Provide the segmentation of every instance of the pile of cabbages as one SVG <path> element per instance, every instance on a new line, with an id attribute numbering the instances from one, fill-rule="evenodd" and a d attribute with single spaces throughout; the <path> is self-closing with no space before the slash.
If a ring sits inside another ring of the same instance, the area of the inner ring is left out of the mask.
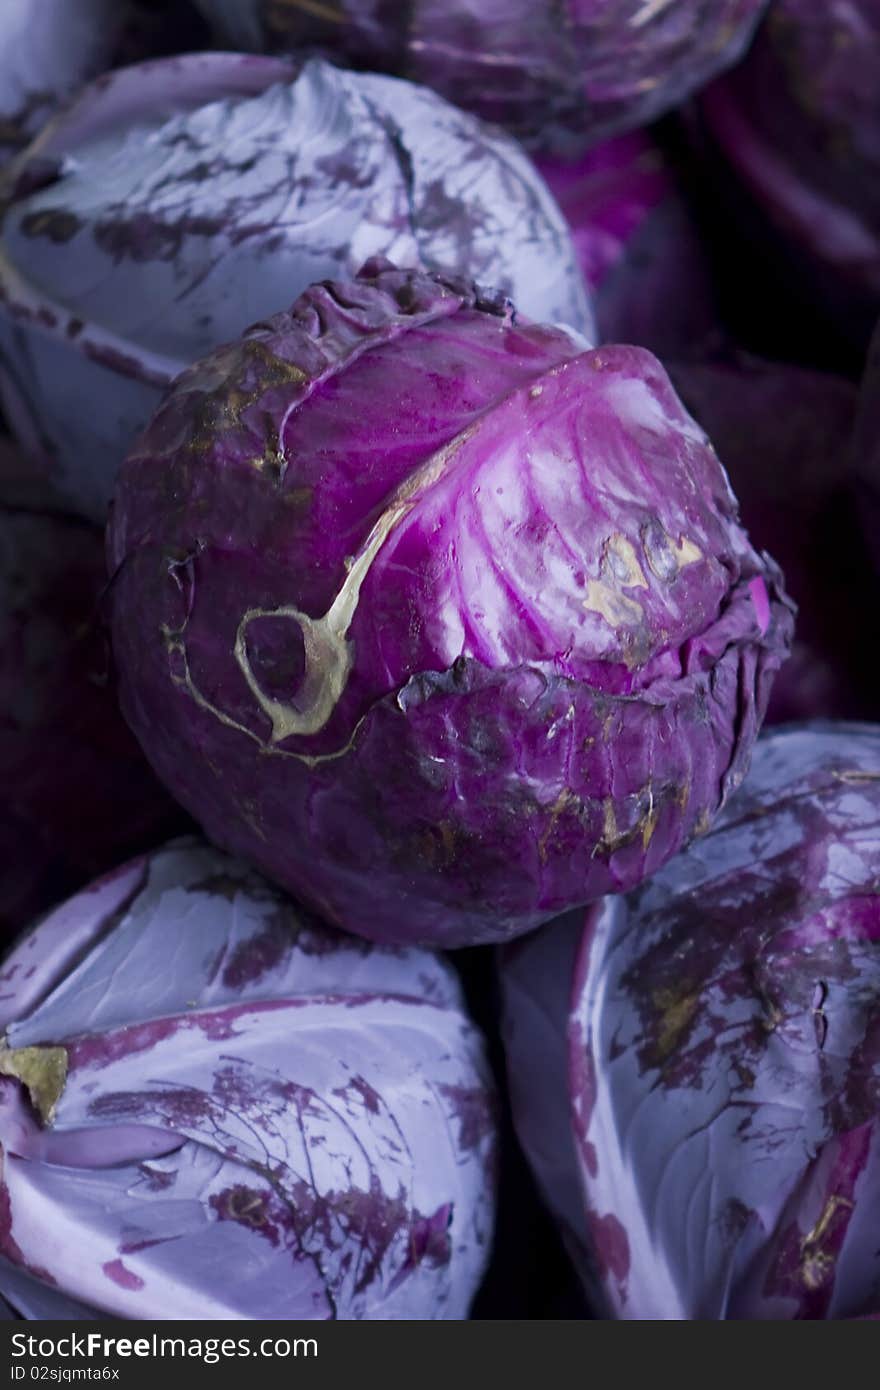
<path id="1" fill-rule="evenodd" d="M 848 1319 L 880 1316 L 880 342 L 870 338 L 880 311 L 880 9 L 875 0 L 491 0 L 319 5 L 276 0 L 3 0 L 0 19 L 0 1303 L 7 1319 Z"/>

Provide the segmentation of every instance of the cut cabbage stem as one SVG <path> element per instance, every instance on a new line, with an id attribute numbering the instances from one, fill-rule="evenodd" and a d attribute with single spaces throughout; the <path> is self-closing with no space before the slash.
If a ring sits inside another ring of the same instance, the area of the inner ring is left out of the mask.
<path id="1" fill-rule="evenodd" d="M 67 1077 L 68 1057 L 66 1049 L 62 1047 L 29 1046 L 17 1049 L 10 1049 L 5 1041 L 0 1046 L 0 1074 L 19 1080 L 26 1087 L 33 1106 L 44 1125 L 51 1125 L 58 1102 L 63 1092 Z"/>

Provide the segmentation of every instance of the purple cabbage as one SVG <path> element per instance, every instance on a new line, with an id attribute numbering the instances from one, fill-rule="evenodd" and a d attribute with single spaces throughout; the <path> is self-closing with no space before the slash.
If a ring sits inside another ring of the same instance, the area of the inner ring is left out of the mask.
<path id="1" fill-rule="evenodd" d="M 631 132 L 593 148 L 575 162 L 544 156 L 535 162 L 566 217 L 584 278 L 593 293 L 599 341 L 645 345 L 663 358 L 689 356 L 706 350 L 717 334 L 714 294 L 705 255 L 689 210 L 680 191 L 673 168 L 659 146 L 643 132 Z"/>
<path id="2" fill-rule="evenodd" d="M 126 6 L 118 0 L 4 0 L 0 8 L 0 165 L 36 134 L 60 102 L 110 61 L 121 32 Z"/>
<path id="3" fill-rule="evenodd" d="M 98 603 L 106 583 L 101 533 L 79 520 L 0 505 L 0 830 L 0 940 L 27 924 L 31 917 L 93 876 L 172 833 L 184 819 L 157 783 L 120 714 L 108 674 L 109 652 L 98 621 Z M 0 491 L 7 480 L 0 465 Z"/>
<path id="4" fill-rule="evenodd" d="M 158 774 L 216 842 L 245 856 L 335 924 L 377 940 L 459 945 L 508 938 L 580 902 L 635 886 L 708 822 L 744 774 L 773 676 L 788 650 L 793 617 L 773 561 L 750 548 L 719 460 L 650 352 L 627 346 L 584 351 L 564 330 L 519 323 L 508 304 L 457 280 L 405 271 L 375 260 L 353 282 L 314 285 L 292 307 L 182 374 L 121 472 L 109 529 L 113 637 L 125 714 Z"/>
<path id="5" fill-rule="evenodd" d="M 714 141 L 772 227 L 801 254 L 796 269 L 802 291 L 804 278 L 809 278 L 811 297 L 821 296 L 837 317 L 850 325 L 880 311 L 880 8 L 875 0 L 774 0 L 746 61 L 703 93 L 699 107 Z"/>
<path id="6" fill-rule="evenodd" d="M 774 732 L 758 741 L 748 779 L 712 828 L 638 891 L 572 915 L 506 952 L 504 964 L 506 1048 L 515 1119 L 546 1198 L 564 1224 L 572 1254 L 585 1282 L 613 1316 L 641 1319 L 844 1319 L 876 1310 L 880 1286 L 876 1214 L 880 1192 L 880 726 L 819 723 Z"/>
<path id="7" fill-rule="evenodd" d="M 312 47 L 366 67 L 384 69 L 435 88 L 451 101 L 507 128 L 534 145 L 576 148 L 644 124 L 667 111 L 741 56 L 767 0 L 565 0 L 561 5 L 547 0 L 446 0 L 416 0 L 384 7 L 371 0 L 342 0 L 336 5 L 290 4 L 280 0 L 196 0 L 225 43 L 253 51 L 296 52 Z"/>
<path id="8" fill-rule="evenodd" d="M 0 1294 L 27 1318 L 109 1315 L 136 1319 L 388 1319 L 465 1318 L 487 1257 L 493 1214 L 494 1098 L 479 1035 L 467 1020 L 453 971 L 433 953 L 376 948 L 322 927 L 242 865 L 196 842 L 182 841 L 115 871 L 57 909 L 20 942 L 0 971 L 0 1158 Z"/>
<path id="9" fill-rule="evenodd" d="M 848 454 L 857 400 L 856 388 L 843 378 L 790 365 L 766 362 L 739 353 L 724 361 L 669 365 L 670 376 L 685 405 L 713 441 L 739 501 L 743 523 L 755 547 L 769 550 L 783 570 L 787 590 L 798 605 L 797 631 L 791 653 L 774 684 L 767 713 L 768 723 L 815 718 L 871 718 L 879 713 L 873 652 L 865 641 L 865 610 L 870 583 L 858 541 Z"/>
<path id="10" fill-rule="evenodd" d="M 83 514 L 103 521 L 118 464 L 178 371 L 255 321 L 284 307 L 314 280 L 353 274 L 372 253 L 388 254 L 403 264 L 460 272 L 514 295 L 525 312 L 593 334 L 590 308 L 563 217 L 532 165 L 511 139 L 456 110 L 427 90 L 386 77 L 344 72 L 317 60 L 296 69 L 279 60 L 223 54 L 199 54 L 147 63 L 112 73 L 88 88 L 9 170 L 0 230 L 0 389 L 11 425 L 29 454 L 54 472 L 58 493 Z"/>

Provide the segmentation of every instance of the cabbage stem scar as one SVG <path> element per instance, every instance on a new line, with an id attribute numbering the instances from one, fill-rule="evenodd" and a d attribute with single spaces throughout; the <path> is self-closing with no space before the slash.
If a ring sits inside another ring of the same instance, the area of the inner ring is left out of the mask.
<path id="1" fill-rule="evenodd" d="M 324 728 L 332 715 L 347 684 L 353 661 L 353 647 L 347 638 L 357 607 L 362 586 L 376 557 L 392 530 L 412 509 L 421 494 L 442 476 L 451 458 L 468 439 L 476 426 L 470 426 L 426 460 L 425 464 L 399 487 L 390 505 L 376 521 L 359 553 L 348 566 L 347 574 L 334 601 L 323 617 L 315 619 L 293 606 L 248 609 L 240 620 L 233 649 L 235 658 L 256 701 L 272 724 L 271 743 L 276 744 L 290 737 L 312 735 Z M 303 636 L 305 669 L 294 703 L 266 696 L 253 671 L 247 651 L 247 629 L 252 622 L 262 617 L 287 618 L 299 625 Z"/>
<path id="2" fill-rule="evenodd" d="M 29 1046 L 11 1050 L 5 1042 L 0 1045 L 0 1074 L 19 1080 L 27 1089 L 33 1106 L 44 1124 L 50 1124 L 67 1079 L 68 1059 L 66 1050 L 62 1047 Z"/>

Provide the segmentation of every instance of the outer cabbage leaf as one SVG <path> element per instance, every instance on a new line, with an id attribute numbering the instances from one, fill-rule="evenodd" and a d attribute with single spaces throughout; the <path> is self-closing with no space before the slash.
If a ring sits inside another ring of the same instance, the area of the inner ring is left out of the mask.
<path id="1" fill-rule="evenodd" d="M 196 0 L 223 40 L 254 51 L 297 52 L 310 45 L 363 66 L 381 68 L 432 86 L 455 103 L 502 124 L 533 145 L 574 148 L 644 124 L 662 114 L 740 57 L 765 6 L 765 0 L 551 0 L 418 0 L 386 7 L 373 0 L 344 0 L 332 6 L 291 3 L 287 0 Z"/>
<path id="2" fill-rule="evenodd" d="M 2 978 L 8 1027 L 0 1052 L 1 1292 L 22 1315 L 46 1317 L 56 1296 L 111 1315 L 133 1318 L 464 1318 L 484 1266 L 492 1227 L 493 1095 L 479 1036 L 467 1021 L 452 971 L 431 953 L 374 948 L 323 928 L 239 863 L 195 842 L 178 842 L 109 876 L 44 919 L 5 961 Z"/>
<path id="3" fill-rule="evenodd" d="M 120 34 L 126 6 L 118 0 L 4 0 L 0 14 L 0 164 L 36 134 L 63 98 L 109 63 Z"/>
<path id="4" fill-rule="evenodd" d="M 524 312 L 593 334 L 590 308 L 564 219 L 543 182 L 515 142 L 415 85 L 380 76 L 345 72 L 317 60 L 296 68 L 280 60 L 208 52 L 146 63 L 114 72 L 85 90 L 9 170 L 0 198 L 0 387 L 11 425 L 28 452 L 50 470 L 67 501 L 84 514 L 103 521 L 119 461 L 158 405 L 163 391 L 183 367 L 288 303 L 314 280 L 353 274 L 371 254 L 390 255 L 401 263 L 462 273 L 514 295 Z"/>
<path id="5" fill-rule="evenodd" d="M 561 1219 L 582 1277 L 613 1315 L 639 1319 L 843 1319 L 876 1310 L 880 1280 L 875 1218 L 880 1191 L 880 922 L 877 889 L 880 860 L 880 727 L 820 723 L 791 727 L 759 739 L 748 780 L 711 829 L 637 892 L 571 916 L 508 951 L 504 963 L 506 1048 L 515 1119 L 546 1197 Z"/>

